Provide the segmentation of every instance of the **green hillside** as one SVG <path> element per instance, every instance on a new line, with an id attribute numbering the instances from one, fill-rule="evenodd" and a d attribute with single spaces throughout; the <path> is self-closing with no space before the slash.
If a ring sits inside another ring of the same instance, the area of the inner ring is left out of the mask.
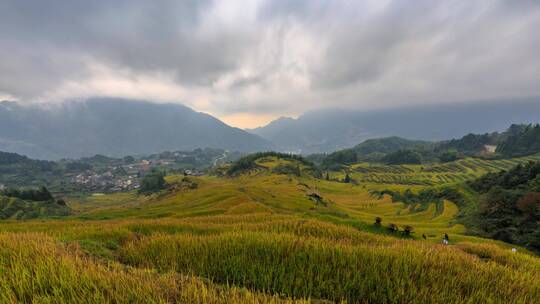
<path id="1" fill-rule="evenodd" d="M 0 151 L 0 184 L 3 184 L 11 186 L 38 186 L 49 183 L 52 179 L 56 179 L 61 168 L 56 163 L 49 161 L 34 160 L 22 155 L 14 153 L 9 153 Z"/>
<path id="2" fill-rule="evenodd" d="M 435 145 L 427 141 L 411 140 L 394 136 L 392 137 L 369 139 L 349 149 L 341 150 L 330 154 L 324 158 L 322 165 L 327 168 L 336 168 L 340 165 L 355 163 L 359 161 L 377 161 L 382 159 L 386 155 L 402 150 L 407 150 L 418 149 L 422 150 L 426 149 L 428 150 Z"/>
<path id="3" fill-rule="evenodd" d="M 521 247 L 512 253 L 511 244 L 471 235 L 467 225 L 460 218 L 469 206 L 446 199 L 417 203 L 393 201 L 390 195 L 377 196 L 374 191 L 419 191 L 441 187 L 456 187 L 483 174 L 535 159 L 540 156 L 495 161 L 472 159 L 430 166 L 414 165 L 389 166 L 360 163 L 350 166 L 350 181 L 345 184 L 343 171 L 329 171 L 328 179 L 315 177 L 311 164 L 298 157 L 288 157 L 278 154 L 265 154 L 223 167 L 211 176 L 190 176 L 168 175 L 166 189 L 145 195 L 134 192 L 71 197 L 66 200 L 74 214 L 62 219 L 0 223 L 0 257 L 2 300 L 6 302 L 29 302 L 50 299 L 72 302 L 83 297 L 92 303 L 114 302 L 149 302 L 232 303 L 330 302 L 357 303 L 455 303 L 471 302 L 512 303 L 534 303 L 540 299 L 540 259 Z M 249 164 L 246 170 L 233 170 L 234 174 L 226 175 L 240 163 Z M 41 274 L 20 279 L 21 272 Z M 450 245 L 440 244 L 445 234 L 449 237 Z M 9 258 L 16 251 L 20 252 L 14 260 Z M 381 224 L 374 223 L 378 216 Z"/>
<path id="4" fill-rule="evenodd" d="M 484 235 L 507 242 L 520 244 L 540 252 L 540 162 L 530 162 L 526 164 L 519 165 L 507 171 L 503 171 L 487 174 L 471 182 L 470 186 L 480 194 L 480 209 L 477 218 L 477 225 Z"/>
<path id="5" fill-rule="evenodd" d="M 19 220 L 39 218 L 70 215 L 69 214 L 71 210 L 66 204 L 64 200 L 56 200 L 44 186 L 38 189 L 16 189 L 10 188 L 0 190 L 0 219 L 14 219 Z"/>
<path id="6" fill-rule="evenodd" d="M 390 165 L 409 164 L 427 164 L 451 162 L 457 160 L 472 157 L 487 159 L 506 159 L 516 157 L 522 157 L 540 153 L 540 125 L 513 124 L 506 131 L 481 134 L 468 134 L 460 138 L 448 140 L 431 142 L 405 139 L 398 137 L 390 137 L 370 139 L 363 142 L 352 148 L 341 150 L 325 155 L 315 155 L 309 157 L 315 160 L 327 169 L 338 169 L 359 162 L 382 163 Z"/>
<path id="7" fill-rule="evenodd" d="M 4 220 L 7 219 L 15 219 L 19 220 L 28 219 L 61 216 L 67 216 L 70 212 L 70 208 L 64 205 L 59 204 L 54 201 L 45 201 L 41 202 L 33 201 L 26 201 L 21 199 L 2 196 L 0 196 L 0 219 Z"/>

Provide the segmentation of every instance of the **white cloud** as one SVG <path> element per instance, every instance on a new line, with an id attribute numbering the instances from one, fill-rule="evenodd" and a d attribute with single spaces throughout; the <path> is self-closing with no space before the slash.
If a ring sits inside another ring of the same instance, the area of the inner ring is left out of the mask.
<path id="1" fill-rule="evenodd" d="M 422 1 L 235 1 L 144 1 L 42 2 L 14 0 L 0 3 L 0 91 L 4 97 L 26 101 L 53 102 L 95 96 L 107 96 L 180 102 L 199 110 L 226 117 L 242 117 L 243 121 L 251 121 L 246 115 L 265 117 L 298 113 L 322 107 L 378 108 L 415 103 L 429 103 L 539 96 L 540 62 L 537 52 L 540 47 L 540 3 L 533 1 Z"/>

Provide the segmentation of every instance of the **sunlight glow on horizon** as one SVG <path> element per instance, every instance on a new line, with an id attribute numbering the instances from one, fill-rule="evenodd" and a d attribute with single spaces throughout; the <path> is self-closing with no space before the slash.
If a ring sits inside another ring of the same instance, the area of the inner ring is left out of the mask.
<path id="1" fill-rule="evenodd" d="M 251 128 L 255 128 L 264 126 L 283 115 L 273 114 L 264 114 L 242 113 L 234 113 L 236 114 L 224 115 L 217 115 L 211 114 L 230 126 L 242 129 Z M 290 116 L 293 117 L 293 115 Z"/>

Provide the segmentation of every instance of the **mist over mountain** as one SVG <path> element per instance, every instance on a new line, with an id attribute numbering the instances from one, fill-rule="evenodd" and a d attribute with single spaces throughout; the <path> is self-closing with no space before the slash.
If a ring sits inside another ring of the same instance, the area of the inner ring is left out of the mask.
<path id="1" fill-rule="evenodd" d="M 46 108 L 35 106 L 23 106 L 13 102 L 0 102 L 0 150 L 18 153 L 41 159 L 75 158 L 100 154 L 111 156 L 119 156 L 160 152 L 168 150 L 188 150 L 206 147 L 248 152 L 272 149 L 271 144 L 258 136 L 250 134 L 240 129 L 231 127 L 208 114 L 200 113 L 182 105 L 174 104 L 157 104 L 143 101 L 109 98 L 97 98 L 84 101 L 67 103 L 63 105 Z"/>
<path id="2" fill-rule="evenodd" d="M 477 102 L 465 104 L 430 105 L 372 111 L 347 110 L 343 109 L 330 109 L 307 112 L 296 119 L 288 118 L 280 118 L 263 127 L 247 130 L 251 132 L 273 142 L 277 148 L 283 151 L 300 152 L 305 154 L 312 153 L 330 152 L 340 149 L 351 147 L 367 139 L 391 136 L 397 136 L 420 140 L 443 140 L 461 137 L 469 133 L 483 133 L 504 130 L 513 123 L 537 123 L 540 119 L 540 98 L 493 102 Z"/>

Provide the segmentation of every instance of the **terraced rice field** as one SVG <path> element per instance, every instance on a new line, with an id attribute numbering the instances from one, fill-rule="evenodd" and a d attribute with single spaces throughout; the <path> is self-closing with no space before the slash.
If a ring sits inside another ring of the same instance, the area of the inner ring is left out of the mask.
<path id="1" fill-rule="evenodd" d="M 351 166 L 351 176 L 361 183 L 420 186 L 430 186 L 463 182 L 477 177 L 489 172 L 494 172 L 509 169 L 521 163 L 521 164 L 531 161 L 540 161 L 540 154 L 536 155 L 506 160 L 488 160 L 477 158 L 470 158 L 442 164 L 424 165 L 385 165 L 365 163 L 361 163 Z"/>
<path id="2" fill-rule="evenodd" d="M 539 303 L 540 296 L 540 259 L 520 249 L 516 254 L 505 243 L 465 235 L 465 227 L 454 221 L 459 208 L 451 201 L 429 204 L 423 208 L 408 207 L 387 197 L 376 198 L 370 194 L 371 190 L 412 188 L 415 192 L 427 186 L 422 184 L 387 183 L 383 176 L 420 176 L 431 174 L 431 182 L 438 176 L 476 174 L 472 166 L 491 168 L 510 165 L 510 162 L 485 163 L 469 160 L 427 168 L 416 166 L 401 166 L 393 168 L 373 167 L 369 173 L 360 172 L 364 164 L 356 165 L 355 177 L 373 175 L 383 179 L 354 184 L 316 179 L 307 174 L 299 176 L 271 173 L 272 169 L 288 161 L 267 158 L 252 172 L 233 178 L 210 176 L 188 178 L 199 186 L 195 189 L 181 188 L 182 176 L 166 177 L 171 189 L 153 195 L 143 196 L 132 193 L 69 198 L 68 202 L 77 212 L 66 219 L 22 221 L 5 221 L 0 223 L 0 302 L 50 303 L 55 302 L 72 303 L 82 299 L 90 303 L 411 303 Z M 413 226 L 416 232 L 410 237 L 387 231 L 385 225 Z M 443 233 L 450 234 L 450 246 L 440 244 Z M 383 218 L 383 227 L 374 227 L 373 222 L 378 215 Z M 333 177 L 343 173 L 331 172 Z"/>

